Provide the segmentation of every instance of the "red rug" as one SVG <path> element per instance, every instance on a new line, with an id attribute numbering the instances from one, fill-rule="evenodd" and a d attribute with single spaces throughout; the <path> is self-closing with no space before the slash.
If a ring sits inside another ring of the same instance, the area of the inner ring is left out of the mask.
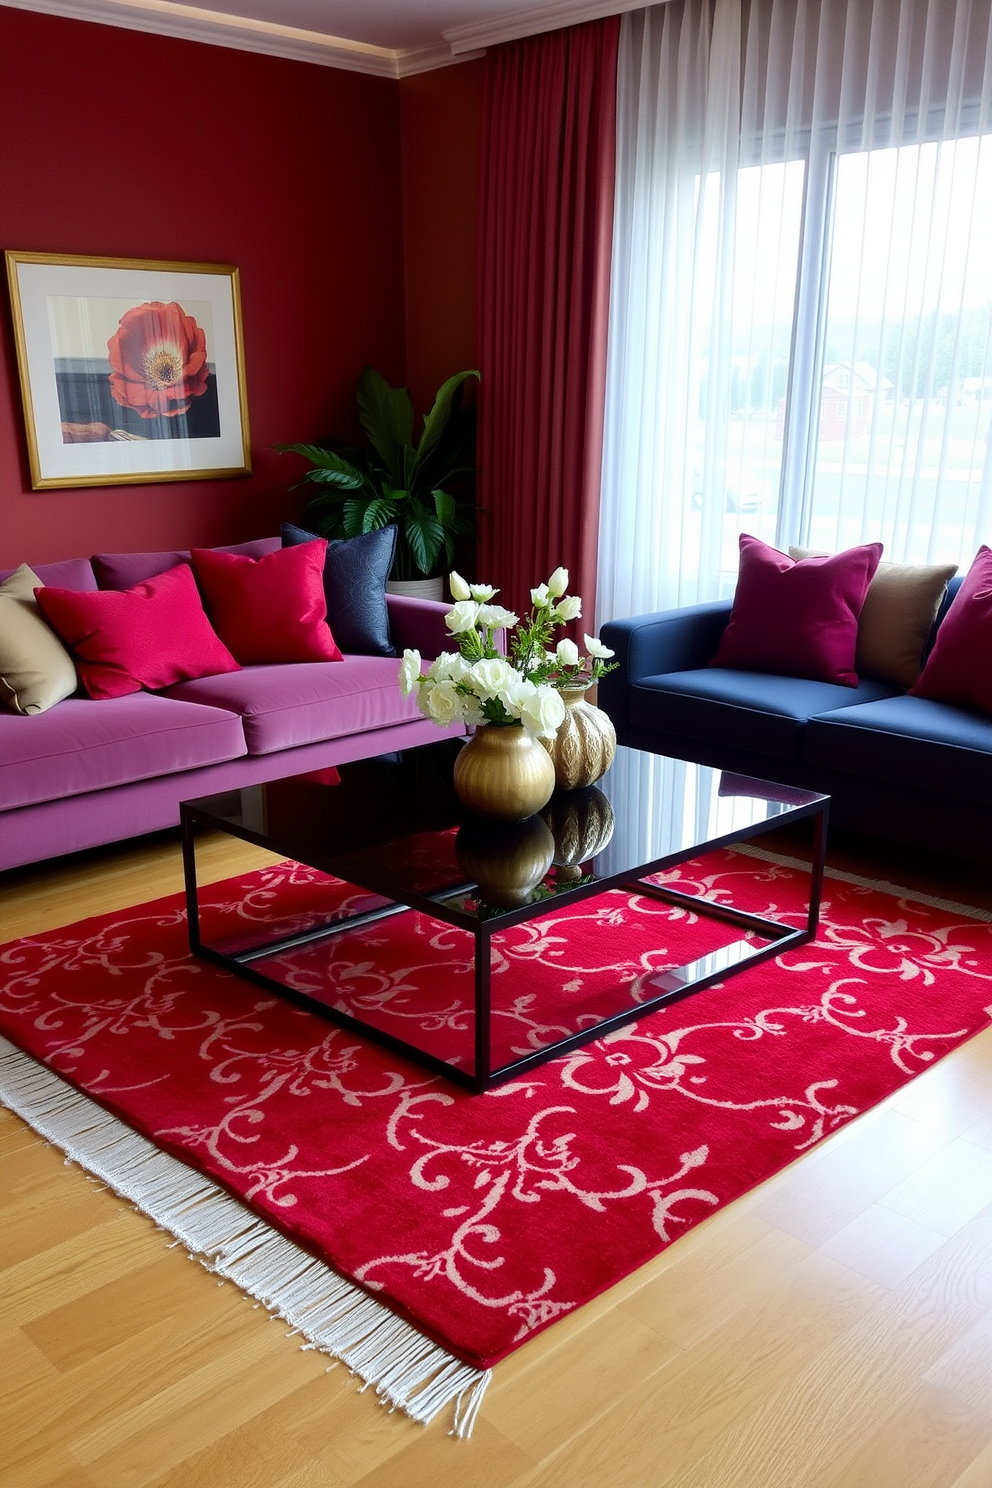
<path id="1" fill-rule="evenodd" d="M 827 881 L 818 940 L 688 998 L 484 1095 L 473 1095 L 239 979 L 189 958 L 180 895 L 13 943 L 0 951 L 0 1028 L 10 1040 L 167 1152 L 211 1177 L 275 1228 L 370 1292 L 469 1365 L 486 1367 L 644 1263 L 706 1216 L 766 1178 L 987 1025 L 992 1003 L 992 925 L 965 912 L 832 878 Z M 492 981 L 514 989 L 495 1001 L 503 1046 L 525 1050 L 579 1025 L 620 989 L 635 1011 L 641 984 L 660 968 L 686 962 L 736 933 L 656 901 L 616 891 L 564 912 L 549 901 L 546 917 L 500 936 Z M 312 949 L 287 962 L 298 984 L 456 1055 L 471 1030 L 471 965 L 467 936 L 418 915 L 405 915 L 343 938 L 321 965 Z M 307 925 L 331 895 L 353 898 L 355 891 L 286 863 L 203 891 L 207 938 L 241 940 L 275 925 Z M 728 850 L 662 877 L 780 921 L 802 922 L 807 876 L 791 866 Z"/>

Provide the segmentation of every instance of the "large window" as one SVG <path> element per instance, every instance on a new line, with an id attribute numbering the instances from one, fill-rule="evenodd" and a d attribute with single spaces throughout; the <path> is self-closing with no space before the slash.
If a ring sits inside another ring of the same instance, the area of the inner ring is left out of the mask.
<path id="1" fill-rule="evenodd" d="M 970 561 L 981 533 L 989 534 L 989 431 L 992 414 L 992 258 L 992 135 L 835 156 L 823 317 L 810 423 L 809 475 L 803 490 L 801 526 L 812 545 L 857 543 L 868 531 L 880 533 L 906 561 Z M 848 399 L 835 398 L 839 375 L 851 379 Z"/>
<path id="2" fill-rule="evenodd" d="M 746 530 L 782 548 L 795 544 L 829 551 L 880 539 L 891 562 L 970 562 L 980 543 L 992 541 L 992 47 L 990 0 L 695 0 L 673 0 L 626 18 L 621 46 L 617 199 L 601 540 L 600 618 L 728 595 L 736 584 L 739 534 Z"/>

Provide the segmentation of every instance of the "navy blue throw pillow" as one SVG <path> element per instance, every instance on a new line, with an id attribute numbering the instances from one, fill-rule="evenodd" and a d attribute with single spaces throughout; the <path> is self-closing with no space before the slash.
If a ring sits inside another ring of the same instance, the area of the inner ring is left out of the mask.
<path id="1" fill-rule="evenodd" d="M 323 580 L 327 606 L 327 623 L 340 650 L 346 653 L 389 656 L 397 654 L 391 638 L 384 586 L 393 563 L 398 529 L 391 525 L 354 538 L 329 541 L 325 559 Z M 281 528 L 282 547 L 286 548 L 314 540 L 319 535 L 285 522 Z"/>

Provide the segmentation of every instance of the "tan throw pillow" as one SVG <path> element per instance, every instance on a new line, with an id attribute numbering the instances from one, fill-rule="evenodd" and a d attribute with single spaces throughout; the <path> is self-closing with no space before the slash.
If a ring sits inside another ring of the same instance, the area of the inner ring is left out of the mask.
<path id="1" fill-rule="evenodd" d="M 45 711 L 74 692 L 79 685 L 74 664 L 69 653 L 41 615 L 34 597 L 34 590 L 44 585 L 27 564 L 23 564 L 0 585 L 0 702 L 24 715 Z"/>
<path id="2" fill-rule="evenodd" d="M 888 681 L 908 689 L 916 682 L 922 670 L 924 649 L 948 582 L 957 572 L 956 565 L 924 566 L 887 563 L 882 561 L 869 586 L 859 620 L 855 664 L 857 673 Z M 824 555 L 823 551 L 789 547 L 789 556 L 797 560 Z"/>

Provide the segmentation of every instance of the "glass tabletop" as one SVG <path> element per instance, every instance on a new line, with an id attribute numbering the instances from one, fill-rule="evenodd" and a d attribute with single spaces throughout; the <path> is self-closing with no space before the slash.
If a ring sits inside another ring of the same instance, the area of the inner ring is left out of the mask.
<path id="1" fill-rule="evenodd" d="M 523 822 L 503 823 L 471 816 L 459 803 L 452 785 L 452 765 L 463 741 L 448 739 L 186 802 L 191 816 L 388 899 L 436 912 L 451 923 L 472 927 L 485 920 L 489 928 L 526 917 L 551 897 L 578 897 L 683 860 L 706 848 L 752 836 L 774 824 L 814 812 L 825 798 L 817 793 L 734 774 L 679 759 L 622 747 L 602 780 L 582 790 L 555 793 L 545 810 Z"/>

